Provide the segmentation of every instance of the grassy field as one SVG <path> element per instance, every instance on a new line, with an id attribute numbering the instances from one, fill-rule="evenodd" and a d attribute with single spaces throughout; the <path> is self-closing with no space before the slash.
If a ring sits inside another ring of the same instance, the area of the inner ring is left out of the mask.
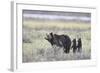
<path id="1" fill-rule="evenodd" d="M 79 30 L 77 29 L 83 30 L 84 28 L 84 30 L 92 28 L 91 27 L 89 24 L 89 23 L 76 22 L 72 22 L 60 21 L 46 21 L 38 20 L 40 21 L 36 20 L 32 21 L 34 20 L 27 20 L 29 21 L 25 21 L 23 22 L 24 26 L 37 30 L 45 29 L 45 30 L 47 29 L 52 30 L 56 29 L 59 30 L 57 29 L 62 30 L 66 29 L 64 30 L 69 29 L 76 30 L 74 29 Z"/>
<path id="2" fill-rule="evenodd" d="M 26 62 L 39 62 L 44 61 L 42 62 L 47 61 L 58 61 L 73 60 L 77 60 L 90 59 L 91 57 L 91 25 L 89 23 L 77 22 L 73 22 L 57 21 L 45 21 L 37 20 L 39 21 L 35 20 L 27 20 L 23 21 L 23 41 L 24 39 L 23 44 L 22 53 L 23 59 L 21 60 L 25 63 Z M 51 32 L 58 34 L 64 34 L 70 36 L 71 40 L 75 39 L 74 38 L 78 39 L 80 36 L 82 40 L 82 52 L 80 53 L 73 53 L 71 49 L 69 54 L 64 53 L 62 48 L 60 47 L 56 47 L 58 46 L 52 47 L 51 45 L 48 41 L 44 39 L 46 37 L 46 33 L 50 33 Z"/>

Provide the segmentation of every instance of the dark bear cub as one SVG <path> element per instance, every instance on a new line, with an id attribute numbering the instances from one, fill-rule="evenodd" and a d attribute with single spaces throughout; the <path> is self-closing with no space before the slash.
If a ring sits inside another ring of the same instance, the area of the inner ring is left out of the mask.
<path id="1" fill-rule="evenodd" d="M 74 54 L 77 50 L 76 39 L 73 39 L 72 43 L 74 44 L 72 44 L 73 52 Z"/>
<path id="2" fill-rule="evenodd" d="M 73 42 L 72 46 L 73 50 L 73 53 L 76 53 L 76 51 L 79 52 L 83 51 L 82 50 L 82 42 L 80 37 L 76 42 L 76 39 L 73 39 L 72 44 Z"/>
<path id="3" fill-rule="evenodd" d="M 78 52 L 81 52 L 82 50 L 82 42 L 80 37 L 78 40 L 77 49 L 78 47 Z"/>

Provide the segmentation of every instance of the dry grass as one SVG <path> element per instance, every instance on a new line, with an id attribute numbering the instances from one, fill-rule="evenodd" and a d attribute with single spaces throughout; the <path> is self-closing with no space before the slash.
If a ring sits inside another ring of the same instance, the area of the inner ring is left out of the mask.
<path id="1" fill-rule="evenodd" d="M 91 57 L 91 31 L 90 27 L 91 28 L 90 24 L 84 23 L 78 23 L 70 22 L 70 23 L 58 21 L 57 22 L 55 21 L 37 21 L 39 22 L 35 21 L 24 21 L 23 24 L 23 38 L 27 40 L 26 41 L 26 42 L 24 42 L 23 43 L 23 51 L 22 51 L 23 56 L 23 60 L 24 64 L 26 62 L 33 62 L 50 61 L 60 61 L 71 60 L 75 60 L 90 59 Z M 70 36 L 71 39 L 81 37 L 82 39 L 83 48 L 82 49 L 82 53 L 75 53 L 77 54 L 72 53 L 72 49 L 69 54 L 65 54 L 63 51 L 63 48 L 59 47 L 52 47 L 50 43 L 43 38 L 46 36 L 46 33 L 50 33 L 51 32 L 58 34 L 64 34 Z M 31 41 L 29 42 L 28 43 L 27 41 Z M 55 29 L 57 30 L 54 30 Z"/>
<path id="2" fill-rule="evenodd" d="M 88 24 L 90 23 L 85 23 L 77 22 L 79 23 L 75 22 L 69 22 L 55 21 L 41 21 L 33 20 L 35 21 L 29 20 L 27 21 L 25 21 L 23 22 L 24 26 L 34 29 L 82 29 L 87 30 L 85 29 L 89 29 L 92 27 Z"/>

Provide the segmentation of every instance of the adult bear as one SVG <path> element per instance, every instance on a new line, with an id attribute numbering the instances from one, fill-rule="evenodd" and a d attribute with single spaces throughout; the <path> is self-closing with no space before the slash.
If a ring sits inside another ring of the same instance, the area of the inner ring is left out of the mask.
<path id="1" fill-rule="evenodd" d="M 63 47 L 65 53 L 69 53 L 71 45 L 71 40 L 69 36 L 65 35 L 61 35 L 53 34 L 52 32 L 48 34 L 47 33 L 47 37 L 45 39 L 49 41 L 53 47 L 53 45 L 55 45 L 61 47 Z"/>

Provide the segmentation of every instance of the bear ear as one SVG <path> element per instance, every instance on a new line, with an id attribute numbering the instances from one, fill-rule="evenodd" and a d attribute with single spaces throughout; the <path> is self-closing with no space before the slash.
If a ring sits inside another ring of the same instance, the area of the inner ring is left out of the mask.
<path id="1" fill-rule="evenodd" d="M 81 38 L 77 39 L 80 40 L 81 40 Z"/>
<path id="2" fill-rule="evenodd" d="M 53 33 L 51 31 L 50 35 L 52 39 L 53 37 Z"/>
<path id="3" fill-rule="evenodd" d="M 44 39 L 48 40 L 47 39 L 46 36 Z"/>
<path id="4" fill-rule="evenodd" d="M 49 38 L 49 36 L 46 32 L 46 37 L 44 39 L 48 40 Z"/>

